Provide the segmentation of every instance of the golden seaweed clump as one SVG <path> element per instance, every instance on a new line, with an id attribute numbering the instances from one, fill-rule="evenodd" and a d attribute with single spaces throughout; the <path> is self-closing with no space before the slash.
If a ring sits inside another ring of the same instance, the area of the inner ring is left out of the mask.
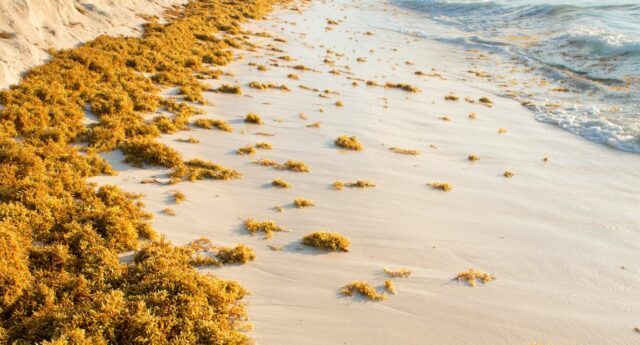
<path id="1" fill-rule="evenodd" d="M 238 85 L 232 85 L 224 84 L 214 90 L 219 93 L 224 93 L 242 95 L 242 90 L 240 86 Z"/>
<path id="2" fill-rule="evenodd" d="M 173 184 L 183 180 L 189 181 L 193 182 L 197 180 L 208 179 L 225 180 L 242 178 L 242 174 L 232 169 L 229 169 L 215 163 L 198 159 L 193 159 L 183 163 L 181 166 L 174 168 L 174 171 L 171 175 L 171 183 Z"/>
<path id="3" fill-rule="evenodd" d="M 378 82 L 374 80 L 367 80 L 366 83 L 367 86 L 379 86 Z"/>
<path id="4" fill-rule="evenodd" d="M 186 195 L 183 193 L 179 191 L 175 191 L 173 192 L 174 202 L 178 204 L 184 202 L 186 199 Z"/>
<path id="5" fill-rule="evenodd" d="M 199 142 L 201 141 L 197 139 L 192 137 L 188 137 L 190 138 L 180 138 L 176 139 L 176 141 L 184 143 L 197 144 L 201 143 Z"/>
<path id="6" fill-rule="evenodd" d="M 277 178 L 272 181 L 272 185 L 276 187 L 283 188 L 287 189 L 292 187 L 292 185 L 288 182 L 280 178 Z"/>
<path id="7" fill-rule="evenodd" d="M 268 167 L 272 167 L 279 168 L 281 164 L 274 160 L 263 158 L 260 159 L 256 160 L 255 159 L 254 163 L 263 166 Z"/>
<path id="8" fill-rule="evenodd" d="M 353 182 L 348 182 L 336 181 L 331 185 L 337 190 L 342 190 L 346 185 L 346 187 L 355 188 L 372 188 L 376 186 L 376 184 L 372 182 L 365 180 L 361 179 Z"/>
<path id="9" fill-rule="evenodd" d="M 299 76 L 298 75 L 294 73 L 291 73 L 287 75 L 287 79 L 288 78 L 292 80 L 299 80 Z"/>
<path id="10" fill-rule="evenodd" d="M 255 261 L 256 256 L 253 250 L 249 247 L 242 244 L 240 244 L 232 248 L 225 247 L 219 248 L 216 257 L 222 264 L 244 264 L 250 261 Z"/>
<path id="11" fill-rule="evenodd" d="M 480 271 L 474 271 L 472 268 L 467 271 L 458 273 L 455 279 L 459 281 L 464 281 L 468 283 L 472 287 L 476 286 L 476 281 L 480 281 L 485 284 L 495 279 L 495 277 L 487 273 Z"/>
<path id="12" fill-rule="evenodd" d="M 483 104 L 490 106 L 493 105 L 493 101 L 492 100 L 488 98 L 483 96 L 484 97 L 479 98 L 479 100 L 478 101 Z"/>
<path id="13" fill-rule="evenodd" d="M 337 138 L 334 142 L 335 145 L 342 148 L 350 150 L 358 151 L 362 151 L 363 147 L 356 137 L 352 136 L 342 135 Z"/>
<path id="14" fill-rule="evenodd" d="M 258 152 L 257 151 L 252 145 L 246 145 L 237 149 L 237 154 L 242 155 L 252 155 Z"/>
<path id="15" fill-rule="evenodd" d="M 268 150 L 273 149 L 273 145 L 271 143 L 263 142 L 259 142 L 255 144 L 255 147 L 259 149 L 266 149 Z"/>
<path id="16" fill-rule="evenodd" d="M 451 184 L 446 182 L 433 182 L 428 184 L 430 186 L 434 189 L 435 189 L 447 192 L 451 191 L 453 188 Z"/>
<path id="17" fill-rule="evenodd" d="M 344 106 L 344 102 L 340 100 L 336 101 L 335 105 L 338 107 L 342 107 Z"/>
<path id="18" fill-rule="evenodd" d="M 321 123 L 319 122 L 316 122 L 306 125 L 306 127 L 313 128 L 319 128 L 321 127 Z"/>
<path id="19" fill-rule="evenodd" d="M 250 112 L 250 113 L 247 114 L 244 120 L 244 122 L 249 123 L 261 125 L 265 123 L 263 121 L 258 114 Z"/>
<path id="20" fill-rule="evenodd" d="M 507 131 L 507 129 L 505 128 L 499 128 L 498 131 L 499 134 L 505 134 Z"/>
<path id="21" fill-rule="evenodd" d="M 477 117 L 475 113 L 474 112 L 470 112 L 472 113 L 469 113 L 468 118 L 471 120 L 475 120 Z"/>
<path id="22" fill-rule="evenodd" d="M 413 149 L 407 149 L 396 147 L 391 147 L 390 150 L 395 153 L 399 154 L 410 155 L 419 155 L 421 154 L 420 151 Z"/>
<path id="23" fill-rule="evenodd" d="M 258 221 L 252 218 L 247 218 L 244 222 L 245 229 L 252 235 L 254 235 L 258 232 L 262 232 L 265 234 L 265 238 L 269 239 L 273 237 L 273 232 L 283 232 L 287 230 L 279 226 L 274 222 L 270 220 Z"/>
<path id="24" fill-rule="evenodd" d="M 505 172 L 504 170 L 503 176 L 507 178 L 511 178 L 511 177 L 515 176 L 515 173 L 511 171 L 507 170 Z"/>
<path id="25" fill-rule="evenodd" d="M 480 159 L 477 155 L 473 154 L 469 154 L 468 156 L 468 160 L 471 161 L 479 161 Z"/>
<path id="26" fill-rule="evenodd" d="M 300 208 L 310 207 L 315 206 L 315 204 L 312 200 L 304 198 L 296 198 L 293 203 L 295 207 Z"/>
<path id="27" fill-rule="evenodd" d="M 289 87 L 283 84 L 280 85 L 272 83 L 262 83 L 257 81 L 253 81 L 249 83 L 249 87 L 256 89 L 262 90 L 273 89 L 278 89 L 284 91 L 290 91 Z"/>
<path id="28" fill-rule="evenodd" d="M 227 122 L 223 120 L 213 119 L 198 119 L 193 122 L 194 126 L 205 129 L 211 129 L 216 128 L 223 131 L 231 132 L 234 130 L 233 129 Z"/>
<path id="29" fill-rule="evenodd" d="M 306 163 L 302 162 L 303 161 L 288 160 L 283 164 L 279 166 L 280 169 L 292 171 L 297 172 L 309 172 L 310 170 Z"/>
<path id="30" fill-rule="evenodd" d="M 394 88 L 404 90 L 404 91 L 416 93 L 422 91 L 417 87 L 413 85 L 401 83 L 396 83 L 388 82 L 385 84 L 385 88 Z"/>
<path id="31" fill-rule="evenodd" d="M 317 231 L 319 232 L 314 232 L 303 237 L 302 242 L 304 245 L 321 249 L 332 251 L 342 251 L 347 252 L 349 251 L 350 241 L 344 236 L 335 232 Z"/>
<path id="32" fill-rule="evenodd" d="M 199 273 L 191 264 L 191 251 L 156 236 L 139 195 L 124 192 L 115 186 L 97 187 L 90 178 L 115 172 L 98 153 L 120 149 L 128 162 L 137 165 L 157 165 L 173 169 L 172 175 L 181 180 L 200 177 L 227 178 L 238 174 L 207 162 L 183 161 L 181 154 L 156 140 L 162 134 L 187 129 L 189 117 L 200 112 L 190 104 L 160 97 L 160 90 L 174 88 L 197 102 L 200 96 L 194 78 L 217 75 L 214 68 L 230 63 L 234 57 L 234 36 L 240 34 L 242 22 L 265 17 L 276 1 L 266 0 L 230 1 L 206 1 L 192 0 L 166 9 L 163 18 L 149 16 L 139 37 L 102 35 L 79 46 L 60 50 L 50 49 L 48 62 L 27 71 L 18 84 L 0 92 L 0 283 L 0 344 L 165 344 L 176 343 L 205 344 L 212 343 L 246 345 L 253 343 L 247 334 L 247 314 L 242 300 L 247 292 L 238 283 Z M 90 125 L 85 122 L 87 109 L 95 115 L 96 121 Z M 133 252 L 131 260 L 120 261 L 122 252 Z M 149 122 L 145 116 L 159 111 L 163 113 Z"/>
<path id="33" fill-rule="evenodd" d="M 445 100 L 450 101 L 458 101 L 459 99 L 459 97 L 455 95 L 451 94 L 444 96 L 444 98 Z"/>
<path id="34" fill-rule="evenodd" d="M 354 292 L 357 292 L 367 299 L 374 301 L 379 301 L 386 300 L 387 296 L 384 294 L 378 294 L 375 288 L 371 286 L 368 282 L 362 281 L 355 281 L 345 285 L 341 288 L 340 293 L 345 296 L 353 296 Z"/>
<path id="35" fill-rule="evenodd" d="M 173 210 L 169 208 L 166 208 L 162 210 L 162 213 L 166 214 L 164 215 L 172 216 L 176 216 L 176 212 Z"/>
<path id="36" fill-rule="evenodd" d="M 385 289 L 388 293 L 396 295 L 396 290 L 395 285 L 392 280 L 389 279 L 385 279 L 385 284 L 384 282 L 385 288 Z"/>
<path id="37" fill-rule="evenodd" d="M 396 278 L 400 277 L 403 278 L 408 278 L 412 273 L 413 272 L 409 270 L 404 268 L 392 269 L 383 268 L 384 272 L 390 276 Z"/>

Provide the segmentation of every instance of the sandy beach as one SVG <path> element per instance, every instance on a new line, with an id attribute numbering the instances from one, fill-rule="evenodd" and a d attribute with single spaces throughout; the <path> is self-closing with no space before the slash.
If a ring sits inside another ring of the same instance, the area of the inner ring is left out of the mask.
<path id="1" fill-rule="evenodd" d="M 380 22 L 411 19 L 415 15 L 379 1 L 362 4 L 337 0 L 307 3 L 302 12 L 278 9 L 265 21 L 251 23 L 246 29 L 282 38 L 287 42 L 274 42 L 272 38 L 256 38 L 257 51 L 243 51 L 237 61 L 224 68 L 230 74 L 210 83 L 213 88 L 225 83 L 241 85 L 244 95 L 205 93 L 208 104 L 202 117 L 227 120 L 235 129 L 233 133 L 200 129 L 162 137 L 162 141 L 188 157 L 206 158 L 244 173 L 242 180 L 162 186 L 139 184 L 145 178 L 162 176 L 164 170 L 134 169 L 120 164 L 118 153 L 108 156 L 121 172 L 118 176 L 94 178 L 95 182 L 117 184 L 126 190 L 143 193 L 147 209 L 155 213 L 154 227 L 178 245 L 205 236 L 225 245 L 241 243 L 254 247 L 258 259 L 250 264 L 210 270 L 214 275 L 240 280 L 252 293 L 247 302 L 254 329 L 249 333 L 261 344 L 631 344 L 638 341 L 640 298 L 638 267 L 640 192 L 640 157 L 595 144 L 533 119 L 531 112 L 514 100 L 495 96 L 486 82 L 468 75 L 470 53 L 437 42 L 415 39 L 379 28 Z M 379 303 L 339 295 L 339 288 L 351 280 L 364 280 L 380 288 L 385 278 L 384 267 L 411 269 L 411 277 L 394 279 L 398 293 Z M 300 237 L 314 230 L 338 231 L 351 239 L 352 247 L 349 253 L 326 253 L 302 247 Z M 248 217 L 273 220 L 289 230 L 269 240 L 248 234 L 241 224 Z M 286 172 L 253 164 L 254 159 L 303 160 L 311 168 L 309 173 Z M 495 275 L 495 280 L 475 287 L 454 280 L 457 273 L 472 268 Z M 359 152 L 338 149 L 332 142 L 340 135 L 356 136 L 365 148 Z M 236 154 L 237 147 L 264 141 L 273 143 L 273 150 L 261 150 L 249 157 Z M 376 188 L 333 190 L 333 181 L 374 181 Z M 411 84 L 421 89 L 418 93 L 366 84 L 365 80 Z M 288 85 L 291 91 L 250 89 L 247 85 L 253 81 Z M 299 210 L 290 204 L 297 196 L 312 199 L 317 206 Z M 242 123 L 247 112 L 257 112 L 266 122 L 261 126 Z M 186 202 L 173 206 L 168 191 L 178 189 L 187 195 Z M 270 185 L 274 178 L 285 178 L 294 187 L 280 191 Z M 390 151 L 391 146 L 419 150 L 421 155 L 402 155 Z M 454 187 L 449 193 L 434 189 L 427 184 L 446 181 Z M 202 141 L 195 145 L 175 141 L 189 136 Z M 178 214 L 173 218 L 159 212 L 169 206 Z M 494 101 L 490 108 L 476 101 L 482 96 Z M 291 68 L 299 63 L 313 70 L 301 71 Z M 449 93 L 460 97 L 457 101 L 444 100 Z M 516 174 L 509 179 L 502 176 L 506 170 Z M 299 80 L 287 79 L 289 73 L 298 74 Z M 265 49 L 271 43 L 283 52 Z M 469 161 L 470 154 L 478 155 L 478 161 Z M 320 121 L 320 128 L 306 127 Z"/>
<path id="2" fill-rule="evenodd" d="M 204 236 L 218 246 L 247 245 L 254 250 L 257 259 L 242 265 L 199 267 L 199 272 L 237 281 L 251 292 L 244 299 L 253 328 L 246 333 L 258 344 L 514 344 L 531 345 L 637 344 L 640 338 L 640 179 L 640 156 L 597 144 L 552 125 L 536 121 L 532 112 L 515 99 L 502 96 L 496 81 L 525 71 L 495 59 L 505 72 L 491 79 L 467 72 L 475 69 L 480 53 L 386 29 L 384 23 L 420 21 L 420 14 L 380 1 L 296 1 L 279 6 L 265 18 L 241 24 L 254 48 L 233 49 L 234 61 L 223 67 L 221 78 L 199 80 L 209 87 L 203 94 L 207 104 L 190 103 L 204 112 L 191 118 L 189 128 L 156 139 L 179 152 L 185 161 L 194 158 L 209 160 L 242 173 L 240 179 L 169 183 L 171 168 L 147 166 L 142 168 L 126 164 L 121 150 L 99 153 L 119 173 L 88 178 L 98 186 L 115 185 L 125 191 L 143 194 L 144 210 L 153 214 L 152 227 L 175 245 L 185 245 Z M 302 237 L 315 231 L 335 231 L 350 239 L 349 251 L 328 252 L 302 245 Z M 366 281 L 387 299 L 373 302 L 357 293 L 346 297 L 340 288 L 353 281 Z M 285 229 L 268 239 L 262 234 L 250 234 L 243 223 L 248 219 L 271 220 Z M 310 171 L 295 172 L 257 164 L 260 159 L 304 161 Z M 3 82 L 14 81 L 18 71 L 46 59 L 38 54 L 0 75 Z M 198 128 L 192 121 L 200 119 L 225 120 L 232 131 Z M 472 284 L 455 277 L 470 269 L 486 273 L 492 278 Z M 135 34 L 138 21 L 120 16 L 129 28 L 114 22 L 112 34 Z M 334 144 L 339 136 L 355 136 L 363 149 L 350 151 Z M 367 180 L 376 186 L 335 188 L 335 181 L 346 183 Z M 162 97 L 183 100 L 177 87 L 163 88 Z M 239 85 L 242 94 L 212 92 L 224 85 Z M 391 277 L 384 270 L 411 270 L 410 277 Z M 257 113 L 264 124 L 246 123 L 247 113 Z M 120 263 L 132 263 L 133 251 L 120 254 Z M 296 207 L 296 198 L 310 199 L 312 207 Z M 291 188 L 278 188 L 271 182 L 279 178 L 289 183 Z M 85 32 L 87 40 L 106 30 L 102 27 Z M 394 282 L 396 294 L 385 291 L 385 279 Z M 86 125 L 100 121 L 87 110 Z M 176 1 L 157 1 L 151 11 Z M 183 192 L 185 201 L 175 202 L 175 191 Z M 145 115 L 148 120 L 165 111 Z M 237 153 L 245 145 L 247 154 Z"/>

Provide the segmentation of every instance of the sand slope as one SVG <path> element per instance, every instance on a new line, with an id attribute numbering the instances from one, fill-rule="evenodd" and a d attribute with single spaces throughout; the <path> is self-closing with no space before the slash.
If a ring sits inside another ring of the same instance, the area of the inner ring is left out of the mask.
<path id="1" fill-rule="evenodd" d="M 142 179 L 166 173 L 158 169 L 141 170 L 118 164 L 120 176 L 95 178 L 98 183 L 116 183 L 127 190 L 144 193 L 148 209 L 156 214 L 155 227 L 178 244 L 206 235 L 219 244 L 245 243 L 256 249 L 257 261 L 250 264 L 211 270 L 220 277 L 238 279 L 254 293 L 247 301 L 255 328 L 251 333 L 260 344 L 579 344 L 634 344 L 640 337 L 633 329 L 640 324 L 640 260 L 640 157 L 596 145 L 551 126 L 535 122 L 531 113 L 514 101 L 485 92 L 492 87 L 479 80 L 466 80 L 469 54 L 435 42 L 414 40 L 378 27 L 386 21 L 419 19 L 378 1 L 356 6 L 350 0 L 312 2 L 302 14 L 288 10 L 277 11 L 269 21 L 249 25 L 247 29 L 270 32 L 289 41 L 281 44 L 269 38 L 256 38 L 262 45 L 273 44 L 286 52 L 245 52 L 243 58 L 224 69 L 236 75 L 209 82 L 214 88 L 223 83 L 242 84 L 245 96 L 207 93 L 206 117 L 224 119 L 236 128 L 234 133 L 197 129 L 162 138 L 186 157 L 209 159 L 242 172 L 244 179 L 231 181 L 205 181 L 168 186 L 139 184 Z M 415 273 L 408 279 L 395 279 L 398 294 L 381 303 L 339 296 L 339 288 L 349 281 L 363 279 L 379 287 L 386 278 L 382 267 L 406 267 Z M 352 239 L 350 253 L 323 253 L 301 247 L 302 235 L 320 229 L 338 231 Z M 246 218 L 272 219 L 290 230 L 269 240 L 248 235 L 241 223 Z M 302 159 L 311 167 L 311 173 L 291 173 L 252 164 L 254 158 Z M 369 80 L 403 82 L 419 86 L 423 92 L 413 93 L 381 87 L 354 86 L 347 76 Z M 469 267 L 494 274 L 497 280 L 473 288 L 452 278 Z M 333 191 L 332 181 L 364 178 L 377 183 L 376 189 Z M 333 146 L 333 140 L 341 134 L 356 135 L 365 146 L 362 152 L 343 151 Z M 249 158 L 235 154 L 236 148 L 260 141 L 270 141 L 275 147 Z M 249 89 L 246 84 L 253 80 L 289 85 L 291 92 Z M 263 126 L 244 124 L 241 118 L 250 111 L 260 114 L 266 122 Z M 313 199 L 318 206 L 295 210 L 290 204 L 297 196 Z M 429 188 L 427 182 L 450 181 L 454 190 L 447 193 Z M 393 146 L 421 150 L 422 156 L 407 156 L 388 151 Z M 293 189 L 275 190 L 269 183 L 278 176 L 293 184 Z M 299 84 L 340 93 L 323 99 L 316 92 L 300 89 Z M 187 202 L 174 206 L 169 191 L 178 189 L 187 195 Z M 494 107 L 468 103 L 463 98 L 491 97 Z M 416 69 L 432 73 L 432 67 L 446 79 L 414 75 Z M 202 144 L 177 143 L 175 138 L 197 137 Z M 287 67 L 301 63 L 318 71 L 301 72 Z M 326 32 L 326 18 L 343 21 Z M 176 211 L 176 218 L 159 213 L 166 206 Z M 262 73 L 248 63 L 265 64 L 269 70 Z M 114 152 L 106 156 L 115 164 L 123 157 Z M 444 101 L 449 92 L 460 96 L 460 101 Z M 466 159 L 472 152 L 481 158 L 475 163 Z M 507 169 L 517 174 L 508 180 L 502 174 Z M 277 60 L 280 55 L 291 55 L 296 61 Z M 298 73 L 300 81 L 287 79 L 288 73 Z M 305 127 L 316 120 L 322 123 L 320 128 Z M 335 67 L 322 62 L 325 57 L 335 61 Z M 255 132 L 270 132 L 274 137 L 258 136 Z M 267 245 L 281 246 L 282 250 L 273 252 Z M 473 111 L 478 117 L 473 121 L 466 116 Z M 345 102 L 343 108 L 333 105 L 338 100 Z M 283 204 L 284 213 L 272 209 Z M 328 73 L 333 69 L 341 70 L 340 75 Z"/>
<path id="2" fill-rule="evenodd" d="M 95 0 L 89 1 L 67 0 L 0 0 L 0 31 L 15 35 L 15 37 L 6 39 L 0 38 L 0 88 L 4 88 L 18 81 L 21 73 L 29 68 L 44 62 L 49 57 L 45 50 L 51 47 L 58 49 L 72 47 L 102 34 L 131 36 L 140 34 L 140 25 L 145 21 L 138 14 L 158 15 L 165 6 L 183 3 L 187 0 Z"/>

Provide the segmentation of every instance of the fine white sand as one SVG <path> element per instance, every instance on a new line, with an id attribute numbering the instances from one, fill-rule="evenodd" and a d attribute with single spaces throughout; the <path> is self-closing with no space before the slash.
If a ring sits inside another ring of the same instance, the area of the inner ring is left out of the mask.
<path id="1" fill-rule="evenodd" d="M 46 50 L 50 48 L 69 48 L 92 39 L 102 34 L 136 36 L 141 33 L 141 25 L 145 20 L 138 15 L 158 15 L 167 6 L 186 2 L 186 0 L 96 0 L 88 1 L 66 0 L 1 0 L 0 5 L 0 32 L 12 34 L 16 37 L 6 39 L 0 38 L 0 89 L 18 82 L 22 72 L 47 60 L 49 56 Z"/>
<path id="2" fill-rule="evenodd" d="M 335 0 L 308 4 L 302 14 L 282 8 L 266 20 L 247 25 L 248 30 L 269 32 L 288 41 L 277 43 L 270 38 L 254 38 L 263 47 L 271 43 L 287 52 L 282 53 L 259 49 L 223 69 L 235 75 L 207 82 L 216 87 L 223 83 L 243 85 L 244 96 L 207 93 L 206 118 L 226 119 L 235 127 L 234 133 L 197 129 L 161 138 L 188 158 L 203 158 L 243 172 L 241 180 L 186 183 L 171 186 L 140 184 L 146 177 L 164 177 L 165 169 L 135 169 L 119 163 L 121 153 L 105 155 L 122 171 L 118 176 L 95 178 L 96 182 L 116 184 L 127 190 L 144 193 L 148 211 L 155 213 L 154 227 L 178 245 L 206 235 L 219 245 L 243 243 L 255 248 L 258 260 L 241 266 L 206 269 L 223 278 L 236 279 L 253 292 L 247 301 L 254 328 L 250 333 L 260 344 L 587 344 L 634 344 L 640 339 L 634 328 L 640 325 L 640 157 L 595 144 L 533 119 L 532 114 L 518 103 L 486 92 L 491 86 L 468 75 L 470 53 L 449 46 L 380 29 L 384 22 L 419 19 L 384 3 Z M 398 293 L 379 303 L 339 296 L 339 288 L 352 280 L 365 280 L 380 288 L 384 280 L 383 267 L 412 269 L 412 277 L 394 279 Z M 313 230 L 335 230 L 351 238 L 352 247 L 349 253 L 325 253 L 301 247 L 300 237 Z M 249 236 L 241 224 L 246 217 L 273 220 L 290 230 L 269 240 Z M 311 173 L 285 172 L 252 164 L 252 160 L 265 157 L 282 162 L 288 159 L 304 160 L 310 167 Z M 419 94 L 381 87 L 353 86 L 349 77 L 414 84 L 423 90 Z M 495 275 L 495 281 L 473 287 L 452 279 L 470 267 Z M 356 135 L 365 147 L 361 152 L 338 150 L 332 141 L 341 134 Z M 332 181 L 366 179 L 377 183 L 377 188 L 332 190 Z M 261 141 L 272 142 L 274 150 L 261 150 L 254 157 L 238 156 L 236 148 Z M 251 90 L 247 85 L 251 80 L 288 84 L 292 92 Z M 297 61 L 273 60 L 279 64 L 262 73 L 247 63 L 266 64 L 280 55 L 289 55 Z M 250 111 L 260 114 L 266 122 L 263 126 L 243 124 L 242 117 Z M 292 208 L 291 203 L 298 196 L 312 199 L 318 206 L 305 209 Z M 277 176 L 292 182 L 294 188 L 280 191 L 269 184 Z M 298 88 L 299 84 L 340 93 L 329 98 Z M 388 150 L 393 146 L 421 150 L 420 156 L 398 155 Z M 185 192 L 187 201 L 176 206 L 169 197 L 171 189 Z M 434 181 L 451 182 L 453 191 L 446 193 L 427 186 Z M 495 101 L 492 108 L 462 100 L 484 96 Z M 178 143 L 174 140 L 191 136 L 200 140 L 201 144 Z M 433 74 L 432 67 L 444 78 L 414 75 L 417 69 Z M 303 64 L 319 71 L 295 71 L 287 66 Z M 160 211 L 168 206 L 177 212 L 177 217 L 164 216 Z M 326 32 L 326 18 L 343 21 Z M 461 97 L 459 101 L 443 100 L 451 92 Z M 286 79 L 287 73 L 298 73 L 300 81 Z M 481 158 L 475 163 L 466 159 L 471 152 Z M 501 176 L 506 169 L 517 174 L 509 179 Z M 322 62 L 326 56 L 337 63 L 333 67 Z M 257 136 L 256 132 L 273 132 L 273 137 Z M 318 120 L 322 128 L 305 127 Z M 267 245 L 282 246 L 280 251 L 271 251 Z M 343 100 L 345 107 L 335 107 L 336 100 Z M 328 73 L 333 68 L 342 71 L 340 75 Z M 327 48 L 344 56 L 326 54 Z M 272 207 L 284 205 L 282 214 Z M 466 117 L 475 111 L 475 121 Z M 309 120 L 298 118 L 303 111 Z"/>

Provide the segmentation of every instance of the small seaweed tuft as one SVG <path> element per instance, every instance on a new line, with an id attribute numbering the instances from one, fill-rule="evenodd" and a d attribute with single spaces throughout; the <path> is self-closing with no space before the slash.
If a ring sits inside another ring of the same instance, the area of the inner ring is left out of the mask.
<path id="1" fill-rule="evenodd" d="M 333 143 L 337 146 L 345 149 L 357 151 L 360 151 L 364 148 L 358 140 L 357 137 L 353 136 L 342 135 L 337 138 Z"/>
<path id="2" fill-rule="evenodd" d="M 205 129 L 211 129 L 216 128 L 223 131 L 231 132 L 234 130 L 233 129 L 227 122 L 223 120 L 213 119 L 198 119 L 193 122 L 194 126 Z"/>
<path id="3" fill-rule="evenodd" d="M 263 120 L 261 118 L 258 114 L 251 112 L 247 114 L 243 122 L 256 124 L 260 125 L 264 124 Z"/>
<path id="4" fill-rule="evenodd" d="M 265 149 L 269 150 L 273 149 L 273 145 L 271 143 L 263 142 L 259 142 L 255 144 L 255 147 L 259 149 Z"/>
<path id="5" fill-rule="evenodd" d="M 340 234 L 335 232 L 318 231 L 307 235 L 303 237 L 302 242 L 304 245 L 330 251 L 342 251 L 347 252 L 349 251 L 350 243 L 349 239 L 344 236 Z"/>
<path id="6" fill-rule="evenodd" d="M 237 153 L 239 155 L 252 155 L 258 152 L 257 151 L 252 145 L 248 145 L 238 148 Z"/>
<path id="7" fill-rule="evenodd" d="M 392 280 L 388 279 L 385 279 L 385 284 L 384 282 L 385 289 L 388 293 L 396 295 L 396 290 L 395 285 Z"/>
<path id="8" fill-rule="evenodd" d="M 286 188 L 284 189 L 292 188 L 292 185 L 288 182 L 287 181 L 280 178 L 277 178 L 272 181 L 272 185 L 279 188 Z"/>
<path id="9" fill-rule="evenodd" d="M 354 281 L 343 286 L 340 291 L 342 295 L 351 297 L 356 292 L 360 293 L 362 296 L 367 298 L 373 301 L 381 301 L 386 299 L 388 297 L 384 294 L 378 294 L 374 287 L 371 286 L 368 282 L 362 281 Z"/>
<path id="10" fill-rule="evenodd" d="M 273 232 L 283 232 L 287 230 L 279 226 L 274 222 L 270 220 L 258 221 L 252 218 L 247 218 L 244 222 L 245 229 L 252 235 L 254 235 L 259 232 L 263 232 L 265 234 L 265 238 L 269 239 L 273 237 Z"/>
<path id="11" fill-rule="evenodd" d="M 392 269 L 384 268 L 383 267 L 384 272 L 390 276 L 396 278 L 409 278 L 412 273 L 413 272 L 407 269 L 403 268 Z"/>
<path id="12" fill-rule="evenodd" d="M 432 182 L 428 184 L 428 185 L 435 189 L 447 192 L 451 191 L 453 188 L 453 187 L 450 183 L 444 182 Z"/>
<path id="13" fill-rule="evenodd" d="M 185 201 L 186 199 L 186 195 L 183 193 L 179 191 L 175 191 L 173 192 L 174 202 L 177 204 L 179 204 Z"/>
<path id="14" fill-rule="evenodd" d="M 450 95 L 447 95 L 443 98 L 447 101 L 458 101 L 459 99 L 459 97 L 453 94 L 448 94 Z"/>
<path id="15" fill-rule="evenodd" d="M 505 172 L 504 170 L 503 176 L 507 178 L 511 178 L 511 177 L 515 176 L 515 173 L 511 171 L 507 170 Z"/>
<path id="16" fill-rule="evenodd" d="M 294 206 L 298 208 L 303 208 L 315 206 L 315 204 L 312 200 L 304 198 L 296 198 L 293 202 Z"/>
<path id="17" fill-rule="evenodd" d="M 474 271 L 472 268 L 467 271 L 461 272 L 456 275 L 455 280 L 460 281 L 464 281 L 473 287 L 476 286 L 476 281 L 480 281 L 485 284 L 495 279 L 495 277 L 490 274 L 480 271 Z"/>
<path id="18" fill-rule="evenodd" d="M 468 160 L 471 161 L 479 161 L 480 159 L 477 155 L 473 154 L 469 154 L 468 156 Z"/>
<path id="19" fill-rule="evenodd" d="M 404 90 L 404 91 L 416 93 L 422 91 L 418 87 L 413 85 L 402 83 L 396 83 L 388 82 L 385 84 L 385 88 L 394 88 Z"/>
<path id="20" fill-rule="evenodd" d="M 242 90 L 240 86 L 238 85 L 234 85 L 224 84 L 214 90 L 219 93 L 224 93 L 242 95 Z"/>
<path id="21" fill-rule="evenodd" d="M 398 154 L 411 155 L 420 155 L 421 153 L 420 151 L 413 149 L 407 149 L 396 147 L 391 147 L 389 150 L 393 152 Z"/>

